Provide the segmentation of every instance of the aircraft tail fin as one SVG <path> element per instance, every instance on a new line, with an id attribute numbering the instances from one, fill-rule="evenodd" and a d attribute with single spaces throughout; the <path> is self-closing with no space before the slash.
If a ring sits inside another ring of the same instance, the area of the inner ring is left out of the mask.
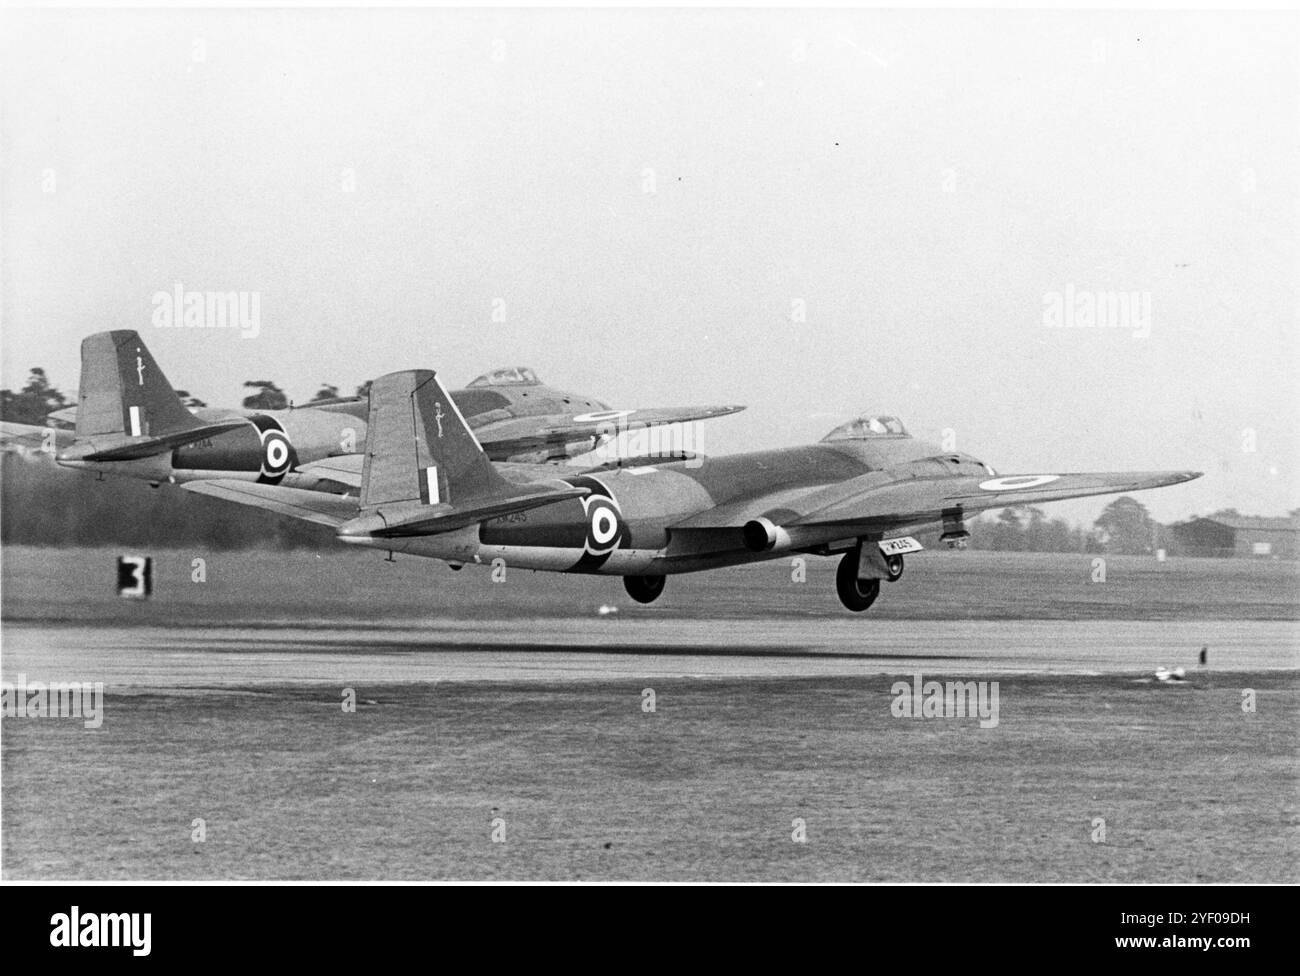
<path id="1" fill-rule="evenodd" d="M 76 416 L 76 435 L 78 439 L 114 435 L 132 437 L 159 437 L 198 428 L 203 425 L 184 405 L 136 332 L 132 330 L 113 330 L 90 335 L 82 341 L 80 386 Z"/>
<path id="2" fill-rule="evenodd" d="M 363 510 L 401 502 L 421 502 L 427 505 L 460 504 L 471 499 L 509 493 L 510 484 L 495 470 L 455 404 L 431 370 L 409 370 L 386 375 L 372 383 L 367 428 L 367 451 L 362 475 L 361 504 Z"/>
<path id="3" fill-rule="evenodd" d="M 586 494 L 588 490 L 566 485 L 515 485 L 505 480 L 491 463 L 454 402 L 431 370 L 413 370 L 389 374 L 374 381 L 370 390 L 366 451 L 360 486 L 361 517 L 344 528 L 343 537 L 417 535 L 448 531 L 468 524 Z"/>

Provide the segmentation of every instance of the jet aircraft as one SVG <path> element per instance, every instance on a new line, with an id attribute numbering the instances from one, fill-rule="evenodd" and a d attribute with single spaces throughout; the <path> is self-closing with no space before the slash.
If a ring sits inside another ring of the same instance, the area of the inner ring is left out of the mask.
<path id="1" fill-rule="evenodd" d="M 365 450 L 367 399 L 339 398 L 283 410 L 200 408 L 193 411 L 185 407 L 136 331 L 120 330 L 89 335 L 82 343 L 80 390 L 76 407 L 54 412 L 52 419 L 76 424 L 74 431 L 11 423 L 0 424 L 0 445 L 52 450 L 62 466 L 142 479 L 156 485 L 214 478 L 239 479 L 333 493 L 349 489 L 332 477 L 333 459 Z M 492 459 L 539 463 L 562 461 L 584 454 L 622 434 L 727 415 L 744 408 L 736 405 L 617 410 L 594 398 L 543 386 L 530 368 L 519 367 L 491 371 L 450 396 Z M 673 445 L 667 453 L 692 454 Z"/>
<path id="2" fill-rule="evenodd" d="M 950 547 L 965 547 L 968 516 L 987 509 L 1157 488 L 1199 478 L 1197 471 L 999 475 L 981 460 L 912 438 L 897 417 L 875 415 L 844 423 L 817 444 L 723 456 L 633 464 L 572 474 L 555 467 L 493 463 L 458 406 L 431 370 L 388 373 L 369 388 L 366 454 L 338 460 L 334 476 L 357 487 L 357 496 L 328 495 L 276 485 L 217 480 L 189 482 L 186 490 L 329 526 L 343 543 L 440 559 L 456 567 L 504 560 L 508 567 L 621 576 L 632 599 L 649 604 L 664 591 L 666 576 L 777 558 L 798 553 L 840 557 L 836 590 L 849 611 L 866 611 L 879 596 L 881 581 L 897 581 L 903 575 L 903 555 L 923 548 L 913 534 L 935 530 Z"/>

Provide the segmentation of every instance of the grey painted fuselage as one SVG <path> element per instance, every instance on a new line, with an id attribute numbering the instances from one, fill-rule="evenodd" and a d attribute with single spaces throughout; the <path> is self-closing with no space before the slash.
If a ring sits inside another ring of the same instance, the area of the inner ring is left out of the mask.
<path id="1" fill-rule="evenodd" d="M 611 575 L 668 575 L 777 558 L 795 551 L 839 552 L 853 547 L 856 537 L 833 526 L 810 527 L 784 545 L 760 552 L 746 546 L 740 528 L 747 520 L 765 517 L 778 525 L 801 512 L 782 504 L 783 492 L 805 507 L 820 487 L 832 492 L 848 480 L 874 474 L 880 485 L 907 479 L 990 475 L 992 470 L 974 458 L 905 436 L 839 442 L 623 468 L 562 478 L 566 482 L 593 490 L 587 498 L 567 500 L 440 535 L 368 543 L 378 548 L 469 564 L 491 564 L 501 559 L 507 567 Z M 692 527 L 691 520 L 707 515 L 708 526 Z"/>

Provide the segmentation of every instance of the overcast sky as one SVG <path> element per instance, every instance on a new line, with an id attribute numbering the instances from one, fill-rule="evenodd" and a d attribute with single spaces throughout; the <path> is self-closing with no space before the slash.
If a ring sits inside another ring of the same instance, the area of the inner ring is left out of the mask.
<path id="1" fill-rule="evenodd" d="M 1163 520 L 1225 506 L 1267 515 L 1299 506 L 1298 98 L 1296 19 L 1279 14 L 681 11 L 63 11 L 9 15 L 3 23 L 1 383 L 16 388 L 38 364 L 68 393 L 76 389 L 80 338 L 102 328 L 138 329 L 173 382 L 215 405 L 238 405 L 243 380 L 271 378 L 302 402 L 326 381 L 344 388 L 391 370 L 431 366 L 455 386 L 496 365 L 532 365 L 545 381 L 625 406 L 741 402 L 750 409 L 705 427 L 703 449 L 712 454 L 814 441 L 842 420 L 873 409 L 898 414 L 918 437 L 943 432 L 1002 472 L 1143 469 L 1204 469 L 1201 481 L 1141 496 Z M 155 327 L 155 294 L 184 289 L 257 293 L 261 332 Z M 1149 332 L 1137 318 L 1110 328 L 1050 327 L 1051 309 L 1122 291 L 1150 304 Z M 1091 519 L 1105 501 L 1055 506 L 1052 514 Z"/>

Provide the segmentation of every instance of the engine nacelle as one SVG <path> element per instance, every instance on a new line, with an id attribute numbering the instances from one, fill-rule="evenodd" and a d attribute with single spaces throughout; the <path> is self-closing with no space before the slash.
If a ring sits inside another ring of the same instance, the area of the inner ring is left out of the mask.
<path id="1" fill-rule="evenodd" d="M 762 552 L 790 548 L 792 541 L 788 531 L 764 517 L 748 521 L 743 527 L 742 535 L 745 546 L 753 552 Z"/>

